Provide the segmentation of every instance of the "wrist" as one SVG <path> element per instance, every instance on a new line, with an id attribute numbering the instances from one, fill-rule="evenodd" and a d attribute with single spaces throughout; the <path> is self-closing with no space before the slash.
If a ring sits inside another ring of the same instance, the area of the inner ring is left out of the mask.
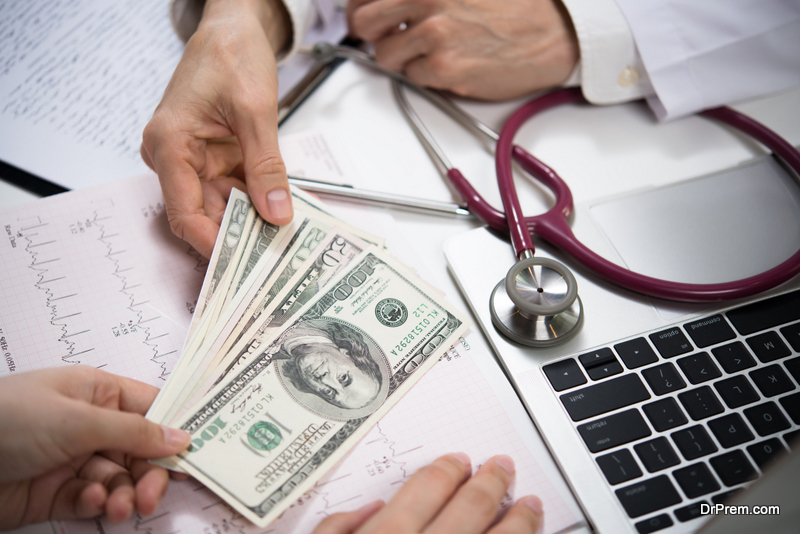
<path id="1" fill-rule="evenodd" d="M 287 50 L 291 44 L 292 30 L 291 20 L 282 0 L 207 0 L 204 9 L 201 23 L 223 17 L 234 15 L 242 15 L 255 18 L 262 27 L 275 55 L 278 56 Z"/>

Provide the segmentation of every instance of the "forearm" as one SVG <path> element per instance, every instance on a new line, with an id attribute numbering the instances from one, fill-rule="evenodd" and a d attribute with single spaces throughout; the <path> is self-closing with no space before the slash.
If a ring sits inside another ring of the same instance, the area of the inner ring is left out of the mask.
<path id="1" fill-rule="evenodd" d="M 196 31 L 202 19 L 206 21 L 214 18 L 210 13 L 217 14 L 227 13 L 232 16 L 238 13 L 257 18 L 263 27 L 279 63 L 288 59 L 299 49 L 302 39 L 317 19 L 317 12 L 313 0 L 219 0 L 209 1 L 209 16 L 204 17 L 206 0 L 171 0 L 169 8 L 170 19 L 177 35 L 185 44 Z"/>

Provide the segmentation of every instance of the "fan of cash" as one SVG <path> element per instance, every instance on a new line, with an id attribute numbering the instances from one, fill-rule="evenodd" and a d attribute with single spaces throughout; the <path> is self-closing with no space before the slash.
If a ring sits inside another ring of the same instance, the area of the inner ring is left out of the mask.
<path id="1" fill-rule="evenodd" d="M 294 222 L 280 228 L 260 218 L 245 192 L 232 191 L 180 359 L 147 415 L 152 421 L 186 430 L 192 437 L 190 448 L 178 456 L 157 460 L 160 465 L 191 474 L 258 526 L 266 526 L 333 467 L 463 334 L 470 322 L 444 301 L 442 293 L 426 284 L 385 250 L 382 240 L 334 218 L 316 199 L 294 188 Z"/>

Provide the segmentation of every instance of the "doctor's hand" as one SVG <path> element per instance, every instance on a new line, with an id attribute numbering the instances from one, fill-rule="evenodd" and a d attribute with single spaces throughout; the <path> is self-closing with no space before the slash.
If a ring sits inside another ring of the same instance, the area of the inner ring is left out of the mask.
<path id="1" fill-rule="evenodd" d="M 320 523 L 313 534 L 359 534 L 380 533 L 401 534 L 424 533 L 509 534 L 533 534 L 539 531 L 544 522 L 541 501 L 535 496 L 523 497 L 516 502 L 499 522 L 495 523 L 498 508 L 510 486 L 514 475 L 514 462 L 507 456 L 492 457 L 473 476 L 469 458 L 461 453 L 444 456 L 416 472 L 387 504 L 377 500 L 354 512 L 333 514 Z"/>
<path id="2" fill-rule="evenodd" d="M 19 373 L 0 380 L 0 531 L 53 519 L 76 519 L 93 517 L 105 513 L 114 524 L 128 518 L 135 510 L 144 515 L 153 513 L 168 485 L 169 477 L 166 470 L 150 464 L 144 459 L 174 455 L 184 450 L 189 444 L 189 435 L 180 430 L 166 428 L 146 420 L 143 415 L 157 395 L 157 389 L 141 382 L 117 376 L 89 367 L 79 366 Z"/>
<path id="3" fill-rule="evenodd" d="M 348 0 L 347 18 L 351 35 L 374 44 L 376 60 L 386 68 L 403 72 L 416 83 L 466 96 L 492 100 L 509 99 L 563 83 L 568 79 L 579 57 L 577 38 L 568 15 L 560 0 L 513 0 L 506 2 L 485 0 Z"/>
<path id="4" fill-rule="evenodd" d="M 189 40 L 161 101 L 144 131 L 141 154 L 146 164 L 158 174 L 172 231 L 206 257 L 211 255 L 230 190 L 233 186 L 247 191 L 260 215 L 273 224 L 282 225 L 291 221 L 293 213 L 285 167 L 279 151 L 277 132 L 277 74 L 274 51 L 280 51 L 289 43 L 291 24 L 281 0 L 207 0 L 198 29 Z"/>

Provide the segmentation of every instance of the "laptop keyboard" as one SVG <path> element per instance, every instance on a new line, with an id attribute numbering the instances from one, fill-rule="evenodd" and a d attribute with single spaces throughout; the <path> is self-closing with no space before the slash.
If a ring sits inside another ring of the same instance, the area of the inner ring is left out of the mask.
<path id="1" fill-rule="evenodd" d="M 762 470 L 800 439 L 800 291 L 796 291 L 619 342 L 543 366 L 543 370 L 595 462 L 638 532 L 654 532 L 700 517 L 701 504 L 719 504 L 760 476 Z"/>

